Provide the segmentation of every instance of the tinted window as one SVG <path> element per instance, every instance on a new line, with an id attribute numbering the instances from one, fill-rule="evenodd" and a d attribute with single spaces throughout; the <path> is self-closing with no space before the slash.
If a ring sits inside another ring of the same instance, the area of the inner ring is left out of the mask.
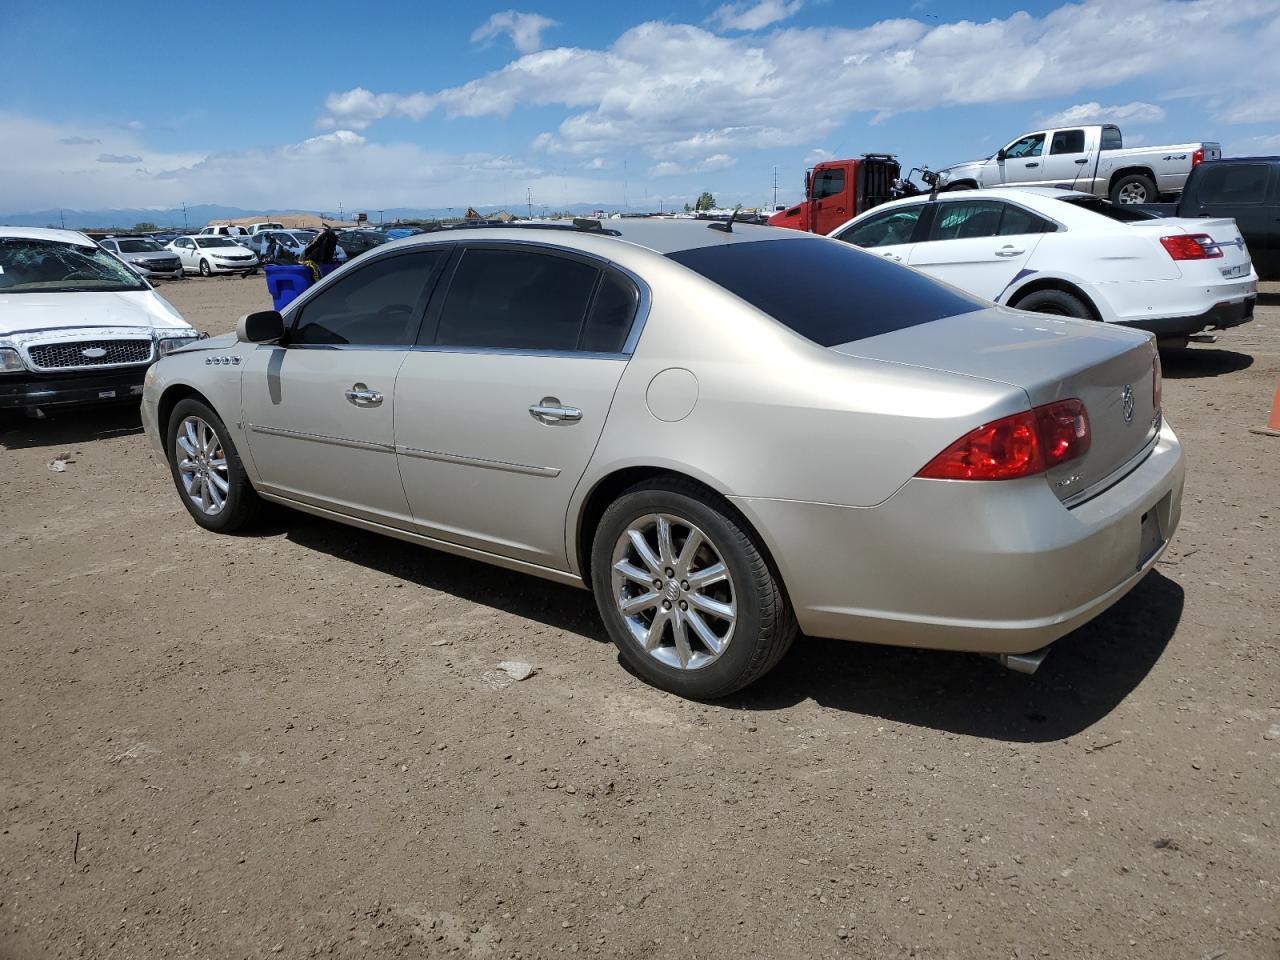
<path id="1" fill-rule="evenodd" d="M 1001 217 L 998 235 L 1004 236 L 1052 232 L 1056 230 L 1056 225 L 1049 221 L 1025 209 L 1012 204 L 1003 204 L 1003 212 Z"/>
<path id="2" fill-rule="evenodd" d="M 448 250 L 430 250 L 378 259 L 341 278 L 306 304 L 296 319 L 290 341 L 294 343 L 369 345 L 408 345 L 414 340 L 420 317 L 420 300 L 435 270 L 442 266 Z"/>
<path id="3" fill-rule="evenodd" d="M 837 345 L 985 308 L 988 304 L 876 255 L 864 253 L 849 245 L 802 238 L 722 244 L 671 253 L 669 258 L 705 276 L 809 340 L 823 346 Z"/>
<path id="4" fill-rule="evenodd" d="M 632 282 L 612 272 L 606 272 L 601 281 L 592 304 L 588 319 L 580 340 L 580 349 L 590 352 L 618 353 L 622 351 L 631 328 L 638 304 L 638 292 Z"/>
<path id="5" fill-rule="evenodd" d="M 915 227 L 924 209 L 924 204 L 917 205 L 880 212 L 857 224 L 851 226 L 836 236 L 838 239 L 862 247 L 876 247 L 907 243 L 911 240 Z"/>
<path id="6" fill-rule="evenodd" d="M 843 192 L 845 187 L 845 173 L 843 168 L 832 168 L 823 170 L 816 174 L 812 195 L 815 199 L 839 194 Z"/>
<path id="7" fill-rule="evenodd" d="M 1056 132 L 1053 137 L 1050 150 L 1050 154 L 1071 154 L 1084 152 L 1084 130 L 1067 130 Z"/>
<path id="8" fill-rule="evenodd" d="M 1234 164 L 1204 168 L 1198 191 L 1198 200 L 1204 204 L 1261 204 L 1265 198 L 1269 166 L 1258 162 L 1258 164 Z"/>
<path id="9" fill-rule="evenodd" d="M 1006 157 L 1015 159 L 1042 155 L 1045 133 L 1035 133 L 1023 137 L 1006 148 Z"/>
<path id="10" fill-rule="evenodd" d="M 500 249 L 471 248 L 465 251 L 452 279 L 441 315 L 435 342 L 440 345 L 537 350 L 576 350 L 582 331 L 584 316 L 600 271 L 581 261 L 535 252 Z"/>
<path id="11" fill-rule="evenodd" d="M 118 248 L 122 252 L 130 253 L 149 252 L 155 252 L 163 249 L 159 244 L 152 240 L 133 239 L 120 241 L 116 245 L 113 241 L 113 249 Z"/>
<path id="12" fill-rule="evenodd" d="M 1103 126 L 1101 134 L 1101 142 L 1100 147 L 1102 151 L 1123 149 L 1123 144 L 1121 132 L 1119 128 L 1112 126 Z"/>
<path id="13" fill-rule="evenodd" d="M 993 237 L 999 233 L 1003 204 L 997 201 L 983 200 L 970 200 L 958 202 L 947 202 L 940 204 L 929 233 L 928 240 L 933 241 Z"/>

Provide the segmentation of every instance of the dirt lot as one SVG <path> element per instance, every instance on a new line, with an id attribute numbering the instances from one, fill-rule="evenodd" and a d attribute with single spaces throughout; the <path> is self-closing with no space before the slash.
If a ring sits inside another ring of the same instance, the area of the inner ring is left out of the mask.
<path id="1" fill-rule="evenodd" d="M 1163 562 L 1124 603 L 1062 643 L 1032 679 L 980 658 L 802 639 L 774 675 L 728 704 L 695 705 L 652 690 L 622 671 L 585 594 L 283 511 L 257 536 L 217 537 L 191 523 L 133 413 L 119 410 L 22 423 L 0 434 L 0 613 L 3 833 L 0 837 L 0 956 L 141 958 L 362 956 L 534 958 L 573 953 L 625 958 L 990 957 L 1279 958 L 1280 941 L 1280 440 L 1247 432 L 1264 422 L 1280 375 L 1280 285 L 1270 285 L 1256 322 L 1166 359 L 1165 408 L 1189 451 L 1184 523 Z M 268 304 L 262 278 L 189 280 L 162 290 L 201 329 L 222 333 L 241 311 Z M 495 670 L 507 658 L 533 661 L 539 673 L 517 684 Z M 64 452 L 72 462 L 59 474 L 47 463 Z"/>

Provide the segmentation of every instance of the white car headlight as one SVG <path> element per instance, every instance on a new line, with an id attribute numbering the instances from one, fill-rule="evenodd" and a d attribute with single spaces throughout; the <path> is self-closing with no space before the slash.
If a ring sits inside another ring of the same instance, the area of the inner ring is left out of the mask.
<path id="1" fill-rule="evenodd" d="M 22 372 L 26 370 L 25 364 L 23 362 L 20 355 L 16 349 L 4 347 L 0 349 L 0 373 Z"/>
<path id="2" fill-rule="evenodd" d="M 182 347 L 195 342 L 201 339 L 201 335 L 192 333 L 173 336 L 164 336 L 159 339 L 157 343 L 157 351 L 159 356 L 163 356 L 172 352 Z"/>

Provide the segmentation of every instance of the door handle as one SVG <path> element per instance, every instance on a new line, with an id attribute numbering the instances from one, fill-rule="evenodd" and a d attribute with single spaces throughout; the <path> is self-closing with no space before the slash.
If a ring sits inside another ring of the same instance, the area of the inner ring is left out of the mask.
<path id="1" fill-rule="evenodd" d="M 1024 165 L 1029 168 L 1038 167 L 1040 163 L 1036 162 L 1029 162 Z"/>
<path id="2" fill-rule="evenodd" d="M 544 423 L 561 422 L 576 422 L 582 419 L 582 411 L 578 408 L 561 404 L 557 397 L 545 397 L 539 402 L 527 408 L 534 419 Z"/>
<path id="3" fill-rule="evenodd" d="M 995 251 L 997 256 L 1008 257 L 1020 255 L 1024 252 L 1023 248 L 1016 247 L 1012 245 L 1005 245 Z"/>
<path id="4" fill-rule="evenodd" d="M 370 389 L 363 383 L 358 382 L 345 392 L 346 399 L 354 405 L 360 407 L 376 407 L 381 405 L 383 401 L 383 396 L 380 392 Z"/>
<path id="5" fill-rule="evenodd" d="M 1086 164 L 1088 162 L 1088 158 L 1081 158 L 1074 161 L 1075 164 L 1080 165 Z"/>
<path id="6" fill-rule="evenodd" d="M 892 259 L 896 261 L 901 262 L 901 257 L 893 253 L 889 252 L 886 252 L 882 254 L 883 257 Z"/>

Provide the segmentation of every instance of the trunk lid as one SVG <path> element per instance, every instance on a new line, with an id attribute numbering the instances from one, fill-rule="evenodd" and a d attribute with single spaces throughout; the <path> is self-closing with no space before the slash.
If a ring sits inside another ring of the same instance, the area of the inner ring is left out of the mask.
<path id="1" fill-rule="evenodd" d="M 1061 318 L 997 307 L 916 326 L 830 348 L 843 354 L 978 377 L 1023 388 L 1032 407 L 1075 397 L 1084 403 L 1091 425 L 1091 445 L 1087 453 L 1046 473 L 1050 486 L 1061 501 L 1074 501 L 1105 488 L 1123 468 L 1133 465 L 1159 432 L 1159 416 L 1154 403 L 1155 340 L 1148 334 L 1109 326 L 1102 323 Z"/>
<path id="2" fill-rule="evenodd" d="M 1151 235 L 1158 245 L 1159 238 L 1177 234 L 1208 235 L 1213 241 L 1210 251 L 1219 250 L 1222 256 L 1199 260 L 1180 260 L 1175 263 L 1184 276 L 1231 279 L 1248 277 L 1252 269 L 1250 254 L 1234 219 L 1230 218 L 1188 218 L 1170 217 L 1152 221 L 1139 221 L 1127 224 L 1130 229 Z M 1167 257 L 1168 253 L 1161 248 L 1161 253 Z"/>

